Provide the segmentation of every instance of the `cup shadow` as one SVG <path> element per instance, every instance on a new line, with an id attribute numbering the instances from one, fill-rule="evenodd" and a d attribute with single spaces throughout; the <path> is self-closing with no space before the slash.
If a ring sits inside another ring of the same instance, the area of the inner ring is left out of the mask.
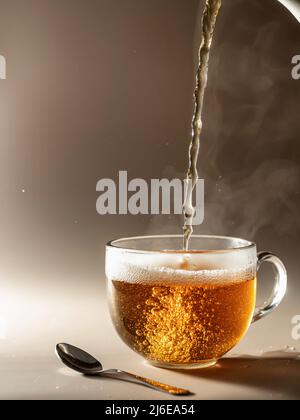
<path id="1" fill-rule="evenodd" d="M 197 376 L 203 379 L 233 384 L 234 385 L 242 385 L 278 394 L 287 399 L 300 399 L 300 353 L 296 351 L 279 350 L 279 351 L 266 352 L 258 356 L 244 355 L 234 356 L 228 357 L 220 360 L 217 365 L 211 368 L 191 371 L 182 370 L 178 371 L 186 375 Z"/>

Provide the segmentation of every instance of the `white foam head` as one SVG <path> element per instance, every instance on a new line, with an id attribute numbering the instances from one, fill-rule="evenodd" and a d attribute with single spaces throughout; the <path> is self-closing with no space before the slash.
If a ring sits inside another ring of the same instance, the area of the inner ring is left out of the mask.
<path id="1" fill-rule="evenodd" d="M 150 283 L 154 282 L 173 283 L 215 283 L 237 281 L 254 279 L 256 271 L 256 253 L 247 251 L 247 252 L 240 251 L 220 253 L 171 253 L 167 252 L 155 253 L 149 253 L 129 252 L 125 250 L 111 248 L 107 250 L 106 267 L 106 275 L 109 280 L 116 280 L 131 283 Z"/>

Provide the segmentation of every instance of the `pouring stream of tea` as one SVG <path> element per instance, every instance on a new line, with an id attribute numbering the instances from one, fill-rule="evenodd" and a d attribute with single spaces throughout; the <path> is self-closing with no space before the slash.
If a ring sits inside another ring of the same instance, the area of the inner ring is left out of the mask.
<path id="1" fill-rule="evenodd" d="M 184 206 L 183 210 L 184 214 L 184 250 L 188 250 L 189 246 L 189 241 L 193 233 L 193 222 L 195 210 L 193 206 L 193 192 L 196 186 L 198 179 L 198 175 L 197 166 L 200 147 L 200 140 L 203 126 L 202 117 L 205 90 L 207 85 L 208 71 L 208 67 L 211 47 L 216 23 L 219 11 L 223 0 L 206 0 L 202 23 L 202 40 L 199 52 L 199 64 L 196 79 L 196 86 L 194 95 L 195 105 L 192 123 L 192 138 L 189 151 L 189 167 L 187 175 L 187 188 Z"/>

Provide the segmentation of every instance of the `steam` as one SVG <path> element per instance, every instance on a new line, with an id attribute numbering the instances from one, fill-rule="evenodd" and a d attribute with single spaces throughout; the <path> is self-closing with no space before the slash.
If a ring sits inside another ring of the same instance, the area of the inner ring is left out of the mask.
<path id="1" fill-rule="evenodd" d="M 292 235 L 300 229 L 300 220 L 298 213 L 300 194 L 300 168 L 297 159 L 297 134 L 299 130 L 298 97 L 296 93 L 296 83 L 291 80 L 290 57 L 286 55 L 287 46 L 297 54 L 298 50 L 297 42 L 300 26 L 292 16 L 273 0 L 260 1 L 256 0 L 246 5 L 244 0 L 233 0 L 224 4 L 212 51 L 207 94 L 204 109 L 204 127 L 203 138 L 200 152 L 199 177 L 205 179 L 205 223 L 195 229 L 195 234 L 221 234 L 243 237 L 253 241 L 262 229 L 268 228 L 280 235 L 287 234 Z M 171 218 L 161 217 L 152 220 L 148 231 L 152 233 L 180 233 L 180 220 L 173 216 Z M 175 178 L 183 175 L 174 168 L 168 168 L 167 175 Z M 285 26 L 291 29 L 283 33 L 282 24 L 285 19 Z M 203 4 L 200 4 L 199 13 L 200 17 Z M 186 161 L 186 156 L 182 156 L 183 165 Z"/>
<path id="2" fill-rule="evenodd" d="M 210 184 L 206 199 L 206 218 L 202 229 L 210 233 L 214 233 L 246 237 L 248 239 L 255 240 L 256 235 L 262 228 L 271 227 L 279 234 L 288 233 L 300 227 L 296 202 L 299 192 L 300 170 L 298 166 L 289 160 L 270 160 L 259 165 L 251 175 L 243 177 L 235 176 L 230 179 L 219 179 L 214 189 Z"/>
<path id="3" fill-rule="evenodd" d="M 260 1 L 253 2 L 253 10 L 241 10 L 245 6 L 241 0 L 226 3 L 223 9 L 223 27 L 219 28 L 217 36 L 218 43 L 212 55 L 209 90 L 211 94 L 206 107 L 205 123 L 207 128 L 201 152 L 200 175 L 206 182 L 205 222 L 200 232 L 241 236 L 254 241 L 260 229 L 268 227 L 280 234 L 293 233 L 300 225 L 298 214 L 300 179 L 300 168 L 291 151 L 297 143 L 298 108 L 291 81 L 289 62 L 285 57 L 286 45 L 291 42 L 289 37 L 282 34 L 282 19 L 290 20 L 291 30 L 300 31 L 300 26 L 288 14 L 284 15 L 281 8 L 268 1 L 262 5 Z M 234 10 L 241 17 L 236 28 L 231 30 L 229 35 L 224 34 L 224 29 L 229 26 Z M 275 10 L 272 18 L 268 18 L 267 8 L 273 5 Z M 266 6 L 266 13 L 261 12 Z"/>

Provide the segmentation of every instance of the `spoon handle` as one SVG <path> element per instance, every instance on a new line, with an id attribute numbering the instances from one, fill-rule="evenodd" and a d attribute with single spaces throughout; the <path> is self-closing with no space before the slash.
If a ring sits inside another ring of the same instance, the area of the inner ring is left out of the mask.
<path id="1" fill-rule="evenodd" d="M 146 378 L 141 377 L 130 373 L 119 370 L 113 370 L 102 371 L 100 375 L 114 379 L 131 382 L 137 384 L 146 386 L 153 389 L 177 396 L 183 396 L 192 395 L 192 393 L 185 389 L 175 387 L 168 385 Z"/>

